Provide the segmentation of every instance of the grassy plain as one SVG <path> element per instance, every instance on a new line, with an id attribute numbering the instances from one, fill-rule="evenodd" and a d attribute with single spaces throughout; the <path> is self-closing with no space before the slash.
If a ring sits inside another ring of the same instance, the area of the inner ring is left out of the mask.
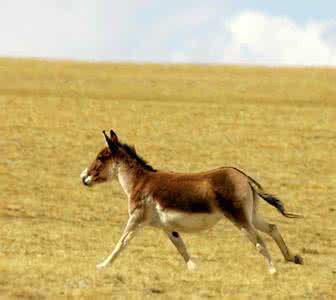
<path id="1" fill-rule="evenodd" d="M 8 297 L 19 299 L 69 298 L 174 299 L 335 299 L 336 292 L 336 69 L 311 68 L 277 68 L 222 66 L 99 64 L 0 59 L 0 299 Z M 268 219 L 277 223 L 291 251 L 301 253 L 306 261 L 304 266 L 285 263 L 272 240 L 265 237 L 278 270 L 276 276 L 270 276 L 263 258 L 228 221 L 223 220 L 210 231 L 183 236 L 198 267 L 196 272 L 190 274 L 175 249 L 161 232 L 148 228 L 138 235 L 111 268 L 97 272 L 94 265 L 108 255 L 119 238 L 127 217 L 127 200 L 117 182 L 86 190 L 79 181 L 79 174 L 105 143 L 100 130 L 113 128 L 124 141 L 135 144 L 138 152 L 156 168 L 180 171 L 199 171 L 230 164 L 242 169 L 262 183 L 267 190 L 276 194 L 285 202 L 289 211 L 303 214 L 305 219 L 291 220 L 281 217 L 275 209 L 263 203 L 261 209 Z"/>

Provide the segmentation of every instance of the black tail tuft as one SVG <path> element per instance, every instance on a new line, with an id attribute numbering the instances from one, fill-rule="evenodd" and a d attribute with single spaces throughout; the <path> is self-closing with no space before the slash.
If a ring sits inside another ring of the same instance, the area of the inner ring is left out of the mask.
<path id="1" fill-rule="evenodd" d="M 302 216 L 300 215 L 289 213 L 286 212 L 283 204 L 279 199 L 274 196 L 269 194 L 259 193 L 258 194 L 258 195 L 271 205 L 277 208 L 278 211 L 284 216 L 288 218 L 301 218 Z"/>

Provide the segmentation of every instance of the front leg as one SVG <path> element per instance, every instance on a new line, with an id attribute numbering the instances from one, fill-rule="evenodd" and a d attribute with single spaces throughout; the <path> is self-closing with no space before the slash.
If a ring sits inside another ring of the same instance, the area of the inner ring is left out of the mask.
<path id="1" fill-rule="evenodd" d="M 99 269 L 106 267 L 106 266 L 114 261 L 120 253 L 126 246 L 129 241 L 133 238 L 136 232 L 139 228 L 143 220 L 143 215 L 142 211 L 137 209 L 130 216 L 128 220 L 127 224 L 121 237 L 116 246 L 110 255 L 101 263 L 96 266 L 98 270 Z"/>
<path id="2" fill-rule="evenodd" d="M 175 246 L 187 264 L 187 266 L 190 271 L 194 270 L 196 266 L 195 265 L 190 256 L 183 241 L 178 232 L 170 232 L 166 231 L 165 233 L 166 233 L 168 237 Z"/>

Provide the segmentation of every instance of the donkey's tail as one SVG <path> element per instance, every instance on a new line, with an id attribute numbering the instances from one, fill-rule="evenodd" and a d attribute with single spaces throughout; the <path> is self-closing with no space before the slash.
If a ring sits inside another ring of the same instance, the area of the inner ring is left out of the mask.
<path id="1" fill-rule="evenodd" d="M 252 178 L 246 175 L 248 177 L 249 183 L 252 189 L 263 199 L 268 203 L 273 206 L 284 216 L 288 218 L 302 218 L 303 216 L 297 214 L 287 213 L 285 209 L 284 204 L 276 197 L 270 194 L 266 193 L 263 189 L 261 185 Z"/>

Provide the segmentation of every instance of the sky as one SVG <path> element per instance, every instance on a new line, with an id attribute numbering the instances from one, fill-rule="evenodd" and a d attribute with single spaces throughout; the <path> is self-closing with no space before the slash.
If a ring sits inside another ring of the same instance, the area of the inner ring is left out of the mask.
<path id="1" fill-rule="evenodd" d="M 294 66 L 336 66 L 336 0 L 330 0 L 218 0 L 197 1 L 181 0 L 41 0 L 0 0 L 0 57 L 32 57 L 54 59 L 68 59 L 92 61 L 182 63 L 251 64 L 257 65 Z"/>

